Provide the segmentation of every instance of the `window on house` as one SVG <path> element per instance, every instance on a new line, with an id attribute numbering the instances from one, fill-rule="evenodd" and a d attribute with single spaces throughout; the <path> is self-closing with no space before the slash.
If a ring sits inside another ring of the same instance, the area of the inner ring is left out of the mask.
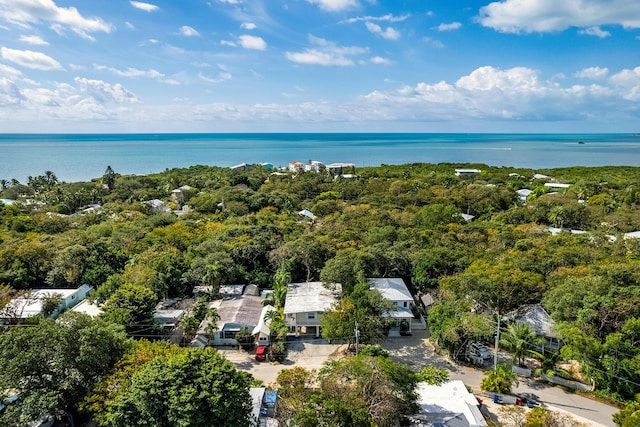
<path id="1" fill-rule="evenodd" d="M 403 307 L 406 308 L 408 307 L 408 302 L 404 301 L 406 302 L 403 302 Z"/>
<path id="2" fill-rule="evenodd" d="M 316 319 L 316 313 L 307 313 L 307 318 L 308 320 L 312 320 Z"/>

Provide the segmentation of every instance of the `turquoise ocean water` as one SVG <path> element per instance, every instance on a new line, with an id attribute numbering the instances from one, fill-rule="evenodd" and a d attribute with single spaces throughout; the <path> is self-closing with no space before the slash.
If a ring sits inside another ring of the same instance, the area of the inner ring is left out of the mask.
<path id="1" fill-rule="evenodd" d="M 200 164 L 206 165 L 229 166 L 241 163 L 271 163 L 277 166 L 285 166 L 291 161 L 318 160 L 326 164 L 334 162 L 347 162 L 362 166 L 376 166 L 382 164 L 461 162 L 483 163 L 494 166 L 510 166 L 537 169 L 580 165 L 587 166 L 619 165 L 640 166 L 640 135 L 636 134 L 364 134 L 360 133 L 318 134 L 283 133 L 279 134 L 37 134 L 0 134 L 0 179 L 17 179 L 24 183 L 27 177 L 41 174 L 48 170 L 53 171 L 60 179 L 68 182 L 88 180 L 102 176 L 108 164 L 120 174 L 143 174 L 163 171 L 168 168 L 183 167 Z"/>

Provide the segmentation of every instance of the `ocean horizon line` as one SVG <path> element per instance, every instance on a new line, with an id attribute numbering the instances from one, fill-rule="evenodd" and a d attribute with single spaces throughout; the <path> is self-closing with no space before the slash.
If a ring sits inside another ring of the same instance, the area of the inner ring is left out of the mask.
<path id="1" fill-rule="evenodd" d="M 486 133 L 344 132 L 322 133 L 276 132 L 262 133 L 248 132 L 241 133 L 0 133 L 0 145 L 3 155 L 0 159 L 0 179 L 17 179 L 21 181 L 51 170 L 61 179 L 68 182 L 87 181 L 101 176 L 108 165 L 120 174 L 149 174 L 171 169 L 202 165 L 227 167 L 243 163 L 250 164 L 269 163 L 285 167 L 292 161 L 318 160 L 326 164 L 340 162 L 353 163 L 360 167 L 387 164 L 432 163 L 472 163 L 492 166 L 537 169 L 573 166 L 640 166 L 640 135 L 632 133 Z"/>

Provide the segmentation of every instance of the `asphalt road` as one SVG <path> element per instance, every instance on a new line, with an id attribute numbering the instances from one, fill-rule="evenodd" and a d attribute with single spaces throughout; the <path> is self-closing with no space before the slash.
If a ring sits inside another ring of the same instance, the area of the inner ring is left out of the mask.
<path id="1" fill-rule="evenodd" d="M 329 344 L 322 340 L 313 340 L 308 342 L 300 341 L 288 343 L 288 356 L 284 363 L 257 362 L 251 354 L 231 348 L 217 348 L 240 369 L 249 372 L 256 378 L 263 381 L 267 385 L 275 383 L 277 374 L 283 369 L 299 366 L 309 369 L 320 369 L 326 360 L 340 357 L 341 346 Z M 447 359 L 437 354 L 428 340 L 428 331 L 414 331 L 411 337 L 388 338 L 382 345 L 395 360 L 406 364 L 416 371 L 427 365 L 434 365 L 449 371 L 451 379 L 461 380 L 476 391 L 480 391 L 480 383 L 484 375 L 484 371 L 475 367 L 453 364 Z M 547 408 L 567 412 L 590 427 L 615 427 L 611 416 L 619 410 L 614 407 L 568 392 L 561 388 L 523 379 L 513 392 L 517 394 L 529 393 L 537 397 Z M 497 408 L 495 405 L 488 405 L 493 414 Z"/>
<path id="2" fill-rule="evenodd" d="M 435 353 L 428 339 L 428 331 L 414 331 L 411 337 L 388 338 L 382 346 L 387 349 L 395 360 L 408 364 L 413 370 L 418 370 L 423 366 L 431 364 L 450 371 L 450 379 L 461 380 L 476 391 L 480 391 L 479 387 L 485 371 L 469 366 L 465 366 L 451 363 L 445 358 Z M 594 427 L 604 426 L 609 427 L 616 427 L 612 420 L 612 415 L 618 412 L 618 408 L 568 392 L 561 388 L 526 379 L 522 379 L 517 387 L 513 389 L 515 394 L 531 393 L 548 408 L 562 411 L 572 414 L 580 421 Z"/>

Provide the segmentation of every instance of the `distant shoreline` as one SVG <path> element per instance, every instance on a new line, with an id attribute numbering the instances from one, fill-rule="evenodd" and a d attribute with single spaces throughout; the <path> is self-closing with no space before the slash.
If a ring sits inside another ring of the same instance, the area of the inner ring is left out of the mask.
<path id="1" fill-rule="evenodd" d="M 256 164 L 267 162 L 276 166 L 285 166 L 292 161 L 318 160 L 324 163 L 342 162 L 355 163 L 357 167 L 413 163 L 470 163 L 519 168 L 538 169 L 574 166 L 636 166 L 640 165 L 640 136 L 632 133 L 577 134 L 573 133 L 554 134 L 499 133 L 290 133 L 179 133 L 39 134 L 0 134 L 0 145 L 3 155 L 0 159 L 0 179 L 17 179 L 22 182 L 29 176 L 37 176 L 48 170 L 53 171 L 60 179 L 68 182 L 87 181 L 101 176 L 108 165 L 120 174 L 143 174 L 156 173 L 169 169 L 203 165 L 227 167 L 241 163 Z"/>

